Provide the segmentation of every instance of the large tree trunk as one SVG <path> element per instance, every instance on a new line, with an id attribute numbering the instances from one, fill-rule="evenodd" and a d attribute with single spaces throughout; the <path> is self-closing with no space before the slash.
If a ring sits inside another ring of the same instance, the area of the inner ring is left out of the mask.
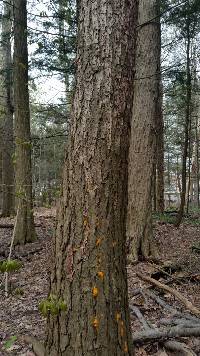
<path id="1" fill-rule="evenodd" d="M 59 205 L 54 256 L 55 263 L 51 283 L 51 294 L 66 302 L 67 310 L 61 312 L 56 316 L 48 315 L 48 331 L 46 347 L 46 355 L 88 356 L 133 355 L 129 317 L 127 285 L 125 239 L 127 194 L 127 161 L 129 138 L 129 128 L 132 104 L 133 71 L 136 1 L 116 0 L 111 2 L 107 0 L 100 1 L 94 0 L 89 2 L 84 0 L 80 2 L 76 89 L 73 108 L 72 119 L 63 180 L 63 195 Z"/>
<path id="2" fill-rule="evenodd" d="M 18 209 L 18 217 L 15 232 L 15 244 L 22 244 L 33 241 L 35 238 L 35 234 L 33 216 L 32 191 L 31 160 L 31 149 L 30 126 L 29 98 L 28 83 L 28 62 L 27 39 L 27 23 L 26 0 L 15 0 L 14 13 L 14 94 L 15 116 L 16 157 L 16 202 Z"/>
<path id="3" fill-rule="evenodd" d="M 152 187 L 153 167 L 155 160 L 155 145 L 157 105 L 159 97 L 160 75 L 160 25 L 158 17 L 152 22 L 148 21 L 157 16 L 159 9 L 157 0 L 149 1 L 139 0 L 139 24 L 136 53 L 136 73 L 134 90 L 133 113 L 131 127 L 131 137 L 129 159 L 129 180 L 128 193 L 129 197 L 127 230 L 130 249 L 130 261 L 134 262 L 138 260 L 139 255 L 145 258 L 155 254 L 154 248 L 152 248 L 152 213 L 151 209 L 152 199 Z"/>
<path id="4" fill-rule="evenodd" d="M 12 2 L 8 3 L 4 3 L 4 11 L 2 21 L 2 42 L 1 46 L 2 54 L 1 69 L 3 70 L 2 97 L 2 109 L 1 113 L 2 143 L 2 188 L 3 186 L 2 195 L 2 216 L 9 216 L 14 213 L 14 178 L 13 155 L 14 150 L 13 139 L 13 115 L 12 92 L 12 70 L 11 47 L 11 40 L 12 18 Z"/>

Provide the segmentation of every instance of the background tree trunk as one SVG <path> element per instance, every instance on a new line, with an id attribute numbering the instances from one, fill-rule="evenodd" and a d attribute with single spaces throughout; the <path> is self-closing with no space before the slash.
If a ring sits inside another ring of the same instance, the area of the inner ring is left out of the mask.
<path id="1" fill-rule="evenodd" d="M 157 110 L 157 114 L 156 133 L 157 131 L 156 138 L 156 176 L 156 196 L 157 200 L 156 207 L 157 212 L 162 213 L 164 212 L 164 158 L 164 129 L 163 112 L 162 108 L 163 100 L 163 92 L 161 78 L 160 79 L 160 89 L 158 97 Z M 161 37 L 160 39 L 160 59 L 161 57 Z M 160 33 L 161 35 L 161 31 L 160 29 Z"/>
<path id="2" fill-rule="evenodd" d="M 3 186 L 2 195 L 2 216 L 9 216 L 14 213 L 14 178 L 13 155 L 14 151 L 13 134 L 13 114 L 12 91 L 12 69 L 11 46 L 11 41 L 12 19 L 12 2 L 4 3 L 4 11 L 2 21 L 2 45 L 1 43 L 2 51 L 2 59 L 1 66 L 3 70 L 3 87 L 1 92 L 2 96 L 3 110 L 1 117 L 2 131 L 2 188 Z"/>
<path id="3" fill-rule="evenodd" d="M 136 12 L 135 1 L 117 0 L 111 2 L 94 0 L 90 2 L 81 0 L 79 8 L 79 26 L 76 88 L 71 126 L 64 172 L 63 187 L 63 195 L 59 205 L 54 256 L 54 265 L 51 283 L 51 293 L 67 303 L 67 311 L 61 311 L 58 316 L 49 315 L 46 355 L 88 356 L 133 355 L 128 307 L 125 240 L 127 193 L 127 161 L 129 138 L 129 128 L 132 102 L 134 45 L 135 33 L 135 18 Z"/>
<path id="4" fill-rule="evenodd" d="M 31 149 L 30 126 L 29 98 L 28 83 L 28 62 L 27 39 L 27 23 L 26 0 L 15 0 L 14 7 L 14 95 L 15 117 L 16 154 L 16 193 L 17 199 L 16 203 L 19 210 L 16 228 L 15 240 L 15 244 L 22 244 L 33 241 L 35 238 L 35 234 L 33 216 L 32 191 L 31 160 Z"/>
<path id="5" fill-rule="evenodd" d="M 145 0 L 139 0 L 139 22 L 136 52 L 136 73 L 134 89 L 133 112 L 131 127 L 131 138 L 129 156 L 129 179 L 128 194 L 129 198 L 128 207 L 128 224 L 127 231 L 130 244 L 130 261 L 135 262 L 141 254 L 146 259 L 155 252 L 152 246 L 152 189 L 153 167 L 155 160 L 156 123 L 157 109 L 160 81 L 160 26 L 159 19 L 156 18 L 153 22 L 149 21 L 157 16 L 159 9 L 157 1 L 148 2 Z"/>
<path id="6" fill-rule="evenodd" d="M 188 156 L 189 136 L 190 119 L 191 101 L 191 70 L 190 66 L 191 62 L 190 57 L 191 42 L 190 33 L 190 20 L 188 16 L 186 20 L 187 22 L 187 43 L 186 54 L 187 60 L 186 67 L 186 106 L 185 121 L 184 134 L 185 134 L 183 151 L 182 164 L 182 182 L 181 201 L 179 209 L 178 218 L 177 216 L 176 226 L 179 227 L 182 221 L 183 217 L 186 200 L 186 196 L 187 174 L 187 160 Z"/>

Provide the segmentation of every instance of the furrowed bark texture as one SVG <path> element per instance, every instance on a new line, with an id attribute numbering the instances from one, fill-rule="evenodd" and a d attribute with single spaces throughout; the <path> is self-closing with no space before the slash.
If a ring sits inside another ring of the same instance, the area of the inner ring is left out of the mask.
<path id="1" fill-rule="evenodd" d="M 68 309 L 57 316 L 49 315 L 46 348 L 46 355 L 88 356 L 133 355 L 128 308 L 125 244 L 125 228 L 127 196 L 127 165 L 129 137 L 129 126 L 132 104 L 133 68 L 135 33 L 136 2 L 124 0 L 107 1 L 90 1 L 82 0 L 79 6 L 79 27 L 77 65 L 77 78 L 70 135 L 65 163 L 63 186 L 63 195 L 59 205 L 55 247 L 55 263 L 51 283 L 51 294 L 66 301 Z"/>
<path id="2" fill-rule="evenodd" d="M 187 57 L 186 64 L 186 106 L 184 130 L 184 144 L 183 148 L 182 165 L 182 182 L 181 201 L 179 209 L 179 212 L 177 217 L 176 226 L 179 227 L 182 221 L 184 213 L 186 201 L 186 197 L 187 175 L 187 161 L 188 157 L 189 141 L 189 134 L 191 115 L 191 59 L 190 57 L 191 43 L 190 28 L 191 26 L 189 17 L 187 15 L 186 23 L 187 27 L 186 28 L 187 35 L 186 50 L 186 59 Z"/>
<path id="3" fill-rule="evenodd" d="M 158 100 L 160 80 L 160 50 L 159 46 L 160 36 L 160 26 L 158 18 L 149 23 L 148 20 L 155 18 L 158 13 L 158 8 L 156 0 L 150 2 L 145 0 L 139 0 L 138 33 L 136 51 L 136 70 L 134 84 L 134 89 L 133 112 L 131 126 L 131 137 L 129 155 L 129 177 L 128 194 L 129 198 L 128 205 L 128 214 L 127 231 L 130 249 L 130 261 L 137 261 L 139 255 L 147 258 L 154 253 L 151 242 L 152 238 L 152 199 L 153 167 L 155 160 L 155 143 L 157 106 Z"/>
<path id="4" fill-rule="evenodd" d="M 163 113 L 162 109 L 163 97 L 163 91 L 161 79 L 160 77 L 160 87 L 158 100 L 157 107 L 157 112 L 156 119 L 157 117 L 156 130 L 156 165 L 157 169 L 156 184 L 156 197 L 157 201 L 156 205 L 156 209 L 159 213 L 163 213 L 164 209 L 164 128 Z M 158 45 L 160 46 L 160 56 L 161 54 L 161 40 L 160 40 Z"/>
<path id="5" fill-rule="evenodd" d="M 4 9 L 2 21 L 2 49 L 1 47 L 2 55 L 1 68 L 3 71 L 3 80 L 1 93 L 2 97 L 1 99 L 2 103 L 1 119 L 2 145 L 2 194 L 2 216 L 9 216 L 14 213 L 14 178 L 13 155 L 14 151 L 13 124 L 13 115 L 12 92 L 12 69 L 11 46 L 12 15 L 12 1 L 4 3 Z"/>
<path id="6" fill-rule="evenodd" d="M 27 39 L 27 25 L 26 0 L 15 0 L 14 7 L 14 95 L 15 117 L 16 156 L 16 194 L 17 198 L 16 201 L 17 209 L 19 206 L 19 210 L 14 243 L 17 244 L 22 244 L 33 241 L 35 239 L 35 235 L 32 206 L 32 187 L 31 164 L 31 149 L 30 126 L 29 98 L 28 85 L 28 62 Z"/>

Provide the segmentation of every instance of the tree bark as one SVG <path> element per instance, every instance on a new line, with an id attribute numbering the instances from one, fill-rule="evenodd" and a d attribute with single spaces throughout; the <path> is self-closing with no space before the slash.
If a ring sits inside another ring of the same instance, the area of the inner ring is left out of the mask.
<path id="1" fill-rule="evenodd" d="M 153 236 L 152 225 L 152 189 L 153 167 L 155 161 L 156 123 L 157 108 L 160 80 L 160 49 L 159 45 L 160 37 L 160 26 L 159 19 L 156 19 L 152 22 L 148 20 L 157 17 L 159 8 L 157 1 L 147 2 L 144 0 L 139 0 L 139 21 L 136 54 L 136 75 L 134 85 L 134 89 L 133 112 L 131 126 L 131 138 L 129 156 L 129 177 L 128 194 L 129 198 L 128 207 L 128 212 L 127 231 L 130 249 L 130 261 L 133 262 L 137 261 L 140 255 L 146 259 L 155 254 L 154 248 L 152 248 L 152 240 Z"/>
<path id="2" fill-rule="evenodd" d="M 4 3 L 4 8 L 2 20 L 2 33 L 1 37 L 2 41 L 1 47 L 2 55 L 1 66 L 2 74 L 1 103 L 2 107 L 1 114 L 1 121 L 2 143 L 2 216 L 11 216 L 14 212 L 14 178 L 13 155 L 14 151 L 13 134 L 13 114 L 12 91 L 12 69 L 11 46 L 12 13 L 12 2 Z"/>
<path id="3" fill-rule="evenodd" d="M 79 25 L 76 86 L 72 115 L 72 120 L 65 163 L 62 196 L 59 205 L 54 254 L 54 264 L 51 282 L 51 294 L 66 302 L 67 309 L 54 316 L 50 314 L 48 318 L 46 349 L 46 355 L 51 356 L 88 356 L 133 355 L 128 306 L 125 242 L 127 191 L 127 169 L 130 119 L 132 109 L 133 69 L 135 34 L 136 1 L 116 0 L 111 2 L 107 0 L 100 1 L 96 0 L 90 1 L 82 0 L 79 7 Z"/>
<path id="4" fill-rule="evenodd" d="M 163 92 L 161 78 L 160 79 L 160 87 L 157 105 L 157 115 L 156 134 L 157 132 L 156 139 L 156 171 L 157 175 L 156 180 L 156 197 L 157 201 L 156 204 L 156 208 L 157 212 L 162 213 L 164 212 L 164 128 L 163 113 L 162 109 L 163 99 Z M 161 37 L 159 41 L 160 51 L 160 59 L 161 57 Z M 160 36 L 161 34 L 161 29 L 160 31 Z"/>
<path id="5" fill-rule="evenodd" d="M 197 119 L 195 131 L 196 141 L 196 185 L 195 183 L 196 190 L 196 194 L 195 192 L 197 206 L 199 209 L 200 204 L 199 200 L 200 188 L 199 180 L 200 174 L 199 176 L 200 171 L 199 166 L 199 136 L 200 132 L 199 127 L 199 116 Z"/>
<path id="6" fill-rule="evenodd" d="M 143 332 L 136 332 L 133 337 L 133 339 L 134 343 L 139 344 L 143 344 L 156 341 L 168 339 L 178 337 L 187 337 L 191 336 L 198 337 L 200 336 L 200 327 L 188 328 L 187 327 L 183 328 L 179 326 L 177 326 L 164 330 L 154 330 L 154 329 L 142 331 Z"/>
<path id="7" fill-rule="evenodd" d="M 28 62 L 27 39 L 27 21 L 26 0 L 15 0 L 14 7 L 14 95 L 15 117 L 16 156 L 16 204 L 19 209 L 19 213 L 17 223 L 14 244 L 22 244 L 33 241 L 36 235 L 35 235 L 33 215 L 32 190 L 31 161 L 31 149 L 30 126 L 29 96 L 28 85 Z"/>
<path id="8" fill-rule="evenodd" d="M 190 121 L 191 97 L 191 74 L 190 63 L 191 65 L 190 54 L 191 43 L 190 32 L 190 21 L 189 16 L 186 21 L 187 21 L 187 29 L 186 27 L 187 35 L 187 42 L 186 55 L 187 59 L 186 70 L 186 109 L 185 118 L 184 133 L 185 135 L 183 151 L 182 166 L 182 182 L 181 201 L 179 209 L 178 218 L 177 216 L 176 226 L 179 227 L 182 221 L 185 207 L 186 199 L 186 195 L 187 173 L 187 160 L 188 156 L 189 134 Z"/>

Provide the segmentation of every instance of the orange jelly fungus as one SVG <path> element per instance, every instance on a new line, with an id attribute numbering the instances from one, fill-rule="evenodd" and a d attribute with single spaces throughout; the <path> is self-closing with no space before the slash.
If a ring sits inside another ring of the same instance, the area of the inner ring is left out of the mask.
<path id="1" fill-rule="evenodd" d="M 97 287 L 93 287 L 92 292 L 94 298 L 96 298 L 98 295 L 98 288 Z"/>
<path id="2" fill-rule="evenodd" d="M 127 353 L 128 353 L 128 345 L 126 341 L 124 347 L 124 352 Z"/>
<path id="3" fill-rule="evenodd" d="M 121 317 L 120 313 L 116 313 L 116 321 L 118 322 L 121 318 Z"/>
<path id="4" fill-rule="evenodd" d="M 100 271 L 97 273 L 99 278 L 102 280 L 104 279 L 105 273 L 101 271 Z"/>
<path id="5" fill-rule="evenodd" d="M 99 246 L 101 243 L 101 238 L 98 238 L 96 241 L 96 246 Z"/>
<path id="6" fill-rule="evenodd" d="M 95 317 L 92 323 L 93 327 L 96 329 L 100 328 L 99 327 L 99 321 L 97 317 Z"/>

